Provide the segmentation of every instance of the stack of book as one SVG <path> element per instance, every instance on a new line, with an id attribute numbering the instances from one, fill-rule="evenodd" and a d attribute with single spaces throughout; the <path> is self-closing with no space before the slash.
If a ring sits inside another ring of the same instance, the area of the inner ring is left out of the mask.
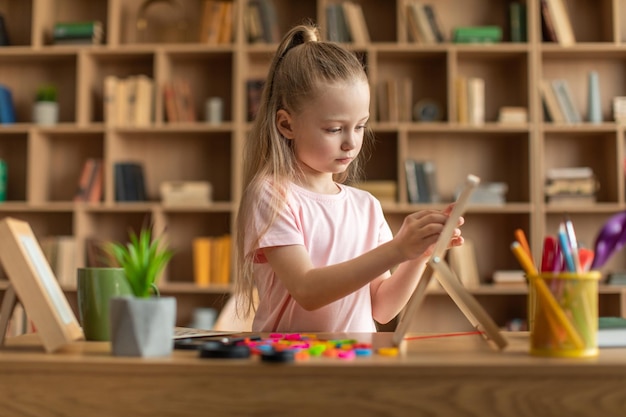
<path id="1" fill-rule="evenodd" d="M 80 22 L 59 22 L 54 25 L 52 37 L 53 43 L 56 45 L 71 44 L 102 44 L 104 37 L 103 24 L 99 21 L 82 21 Z"/>
<path id="2" fill-rule="evenodd" d="M 545 185 L 545 192 L 546 202 L 552 204 L 593 204 L 596 200 L 596 193 L 599 188 L 599 185 L 591 168 L 587 167 L 572 167 L 568 168 L 555 168 L 548 170 Z"/>

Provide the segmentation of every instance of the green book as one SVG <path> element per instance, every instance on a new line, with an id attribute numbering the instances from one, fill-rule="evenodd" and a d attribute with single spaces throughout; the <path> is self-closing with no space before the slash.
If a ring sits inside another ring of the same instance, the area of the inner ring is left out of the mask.
<path id="1" fill-rule="evenodd" d="M 53 33 L 53 37 L 55 40 L 76 38 L 96 38 L 102 36 L 102 23 L 99 21 L 82 21 L 80 22 L 59 22 L 54 25 Z"/>
<path id="2" fill-rule="evenodd" d="M 510 41 L 518 43 L 522 42 L 526 42 L 526 6 L 520 2 L 516 1 L 509 4 Z"/>
<path id="3" fill-rule="evenodd" d="M 482 43 L 489 42 L 493 43 L 502 41 L 502 29 L 498 26 L 473 26 L 471 27 L 456 27 L 453 31 L 453 42 L 458 43 Z"/>

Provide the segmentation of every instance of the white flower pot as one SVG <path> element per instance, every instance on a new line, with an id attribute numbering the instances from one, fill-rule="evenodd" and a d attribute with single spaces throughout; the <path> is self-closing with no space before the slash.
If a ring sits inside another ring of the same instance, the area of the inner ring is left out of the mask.
<path id="1" fill-rule="evenodd" d="M 34 103 L 33 112 L 33 123 L 40 125 L 53 125 L 58 123 L 59 115 L 59 107 L 57 102 L 52 102 L 43 101 Z"/>
<path id="2" fill-rule="evenodd" d="M 140 298 L 126 296 L 111 298 L 109 307 L 110 315 L 111 338 L 112 354 L 116 356 L 128 356 L 151 357 L 168 356 L 172 353 L 174 330 L 176 319 L 176 299 L 172 297 L 162 297 Z"/>

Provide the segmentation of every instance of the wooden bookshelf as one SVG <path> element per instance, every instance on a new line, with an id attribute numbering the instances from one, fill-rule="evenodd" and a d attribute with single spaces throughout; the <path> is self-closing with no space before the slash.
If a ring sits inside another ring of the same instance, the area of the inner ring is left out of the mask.
<path id="1" fill-rule="evenodd" d="M 246 80 L 265 78 L 275 44 L 248 43 L 243 17 L 248 1 L 234 0 L 233 42 L 226 44 L 199 43 L 203 1 L 177 0 L 187 33 L 176 32 L 159 43 L 141 43 L 135 29 L 140 0 L 0 0 L 0 13 L 6 15 L 11 46 L 0 47 L 0 80 L 13 91 L 17 124 L 0 126 L 0 157 L 9 165 L 8 200 L 0 205 L 0 217 L 13 216 L 29 221 L 37 237 L 68 234 L 77 237 L 78 253 L 84 253 L 87 238 L 125 239 L 129 228 L 139 229 L 147 219 L 166 230 L 176 253 L 161 284 L 163 292 L 179 297 L 179 325 L 188 324 L 194 307 L 222 305 L 231 287 L 198 288 L 193 281 L 192 238 L 203 235 L 214 236 L 232 232 L 241 189 L 240 153 L 248 129 Z M 526 314 L 525 290 L 513 291 L 487 285 L 494 270 L 519 268 L 509 248 L 517 228 L 525 229 L 537 260 L 545 234 L 554 234 L 564 212 L 570 215 L 582 244 L 591 246 L 602 223 L 611 215 L 626 209 L 624 170 L 625 146 L 624 127 L 612 121 L 612 97 L 626 94 L 626 25 L 624 5 L 616 0 L 602 0 L 592 6 L 585 0 L 567 0 L 577 44 L 567 47 L 541 40 L 541 11 L 537 1 L 526 1 L 527 43 L 509 42 L 507 3 L 496 0 L 432 1 L 448 42 L 421 45 L 409 40 L 405 9 L 408 0 L 359 0 L 372 42 L 352 46 L 365 60 L 372 89 L 372 126 L 377 138 L 376 151 L 366 167 L 367 180 L 396 181 L 399 190 L 395 201 L 383 203 L 391 227 L 397 228 L 409 212 L 450 202 L 457 187 L 469 172 L 487 182 L 507 183 L 506 205 L 472 205 L 468 210 L 463 234 L 475 242 L 479 274 L 484 285 L 474 292 L 499 325 Z M 148 127 L 117 127 L 104 124 L 103 83 L 107 75 L 125 77 L 144 73 L 156 82 L 154 122 Z M 603 123 L 557 124 L 544 121 L 539 85 L 541 79 L 562 78 L 568 80 L 577 108 L 586 116 L 587 75 L 592 69 L 599 73 Z M 410 77 L 412 102 L 428 99 L 438 103 L 442 116 L 438 122 L 379 122 L 377 85 L 388 78 Z M 543 192 L 545 173 L 550 167 L 591 166 L 600 183 L 596 204 L 584 206 L 552 206 L 545 203 Z M 404 159 L 431 159 L 437 168 L 437 188 L 445 203 L 408 204 Z M 158 192 L 161 182 L 170 180 L 211 181 L 214 203 L 204 206 L 171 207 L 160 204 Z M 112 165 L 130 159 L 144 163 L 148 202 L 116 203 Z M 457 77 L 482 77 L 485 81 L 485 123 L 477 126 L 458 122 Z M 101 20 L 106 38 L 102 45 L 51 45 L 50 33 L 56 21 Z M 317 21 L 325 31 L 328 0 L 274 0 L 279 33 L 306 19 Z M 178 77 L 187 79 L 193 86 L 192 106 L 198 121 L 191 123 L 168 123 L 162 89 L 165 82 Z M 88 157 L 104 160 L 104 198 L 101 204 L 79 204 L 72 202 L 83 163 Z M 36 87 L 45 82 L 59 86 L 60 124 L 48 128 L 31 124 L 31 113 Z M 462 317 L 443 318 L 453 307 L 448 297 L 435 291 L 429 295 L 424 317 L 443 315 L 436 320 L 420 320 L 415 330 L 452 330 L 466 325 Z M 501 25 L 504 41 L 494 44 L 454 44 L 449 41 L 453 26 Z M 496 121 L 501 106 L 519 106 L 528 109 L 528 123 L 504 126 Z M 204 101 L 214 96 L 223 98 L 225 122 L 215 125 L 204 122 Z M 619 289 L 601 293 L 601 310 L 622 314 L 625 309 Z M 602 272 L 626 269 L 626 257 L 617 255 Z M 79 256 L 76 267 L 84 265 L 85 259 Z"/>

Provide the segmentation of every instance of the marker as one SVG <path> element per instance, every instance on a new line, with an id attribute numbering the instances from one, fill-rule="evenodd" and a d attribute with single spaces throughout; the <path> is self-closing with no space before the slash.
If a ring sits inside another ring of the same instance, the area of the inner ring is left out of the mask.
<path id="1" fill-rule="evenodd" d="M 579 259 L 579 254 L 578 243 L 574 229 L 572 221 L 566 215 L 565 225 L 566 233 L 569 241 L 569 245 L 573 262 L 574 262 L 574 272 L 581 272 L 581 267 Z"/>
<path id="2" fill-rule="evenodd" d="M 515 230 L 514 234 L 517 240 L 528 255 L 531 261 L 533 263 L 533 259 L 531 250 L 528 241 L 524 232 L 524 230 L 519 228 Z"/>
<path id="3" fill-rule="evenodd" d="M 555 266 L 557 262 L 557 247 L 555 238 L 552 236 L 547 236 L 544 238 L 544 242 L 542 254 L 542 259 L 540 269 L 543 272 L 551 272 L 555 270 Z"/>
<path id="4" fill-rule="evenodd" d="M 565 260 L 567 268 L 569 272 L 577 272 L 576 263 L 574 262 L 573 255 L 571 251 L 570 243 L 566 231 L 565 226 L 562 222 L 559 227 L 558 236 L 562 254 Z"/>

